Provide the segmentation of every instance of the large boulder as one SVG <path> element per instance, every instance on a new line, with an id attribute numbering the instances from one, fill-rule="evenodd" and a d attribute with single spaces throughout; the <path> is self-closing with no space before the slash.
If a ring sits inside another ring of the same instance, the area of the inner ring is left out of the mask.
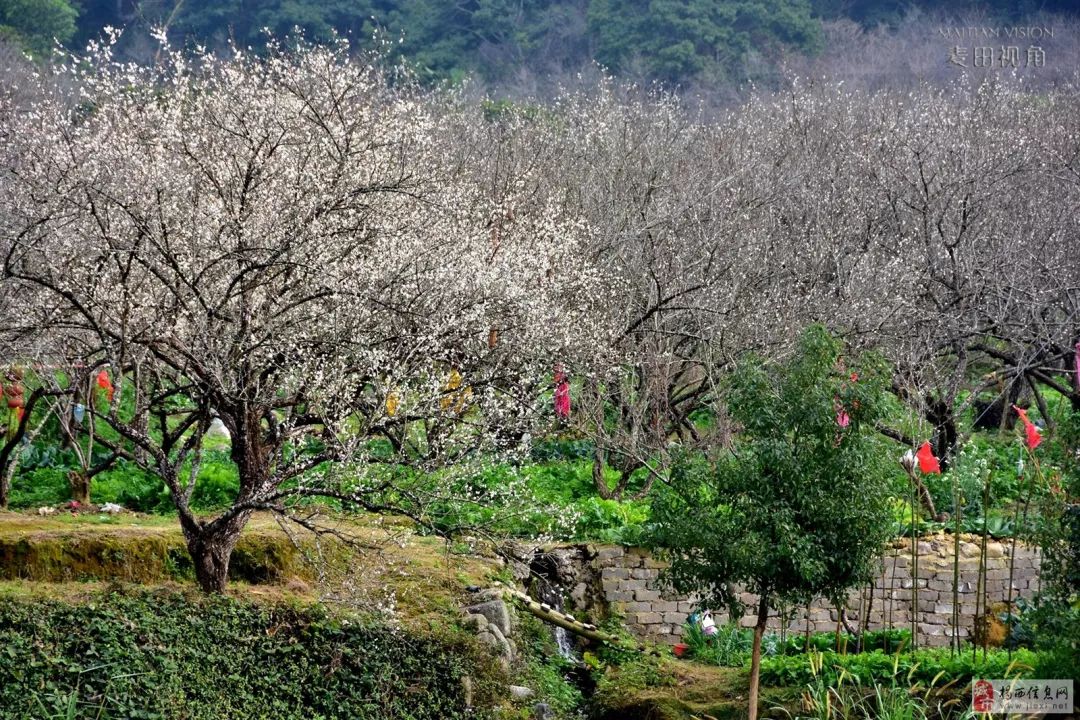
<path id="1" fill-rule="evenodd" d="M 473 615 L 480 615 L 484 617 L 490 625 L 496 626 L 504 637 L 509 636 L 512 632 L 510 615 L 509 610 L 505 602 L 501 600 L 492 600 L 474 605 L 465 608 L 466 613 Z"/>

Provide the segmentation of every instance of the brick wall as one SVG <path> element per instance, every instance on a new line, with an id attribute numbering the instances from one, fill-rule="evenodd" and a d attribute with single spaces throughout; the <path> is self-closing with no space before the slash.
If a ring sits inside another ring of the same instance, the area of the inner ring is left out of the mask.
<path id="1" fill-rule="evenodd" d="M 642 639 L 672 644 L 680 640 L 682 625 L 695 607 L 694 597 L 667 597 L 659 587 L 658 579 L 663 563 L 638 548 L 589 546 L 577 557 L 588 566 L 579 576 L 573 596 L 579 605 L 601 602 L 624 613 L 629 630 Z M 845 615 L 852 627 L 858 627 L 869 605 L 869 629 L 911 628 L 913 605 L 912 557 L 909 539 L 896 542 L 883 559 L 874 587 L 851 593 Z M 949 535 L 926 536 L 918 541 L 918 631 L 920 644 L 947 645 L 953 629 L 953 537 Z M 958 591 L 960 618 L 956 632 L 962 637 L 969 637 L 974 626 L 980 549 L 978 536 L 961 536 Z M 986 598 L 990 606 L 1007 601 L 1011 541 L 989 541 L 987 548 Z M 792 632 L 830 632 L 836 630 L 838 610 L 820 602 L 781 618 L 778 613 L 770 618 L 770 627 L 777 631 L 785 620 Z M 1038 549 L 1018 543 L 1013 578 L 1013 597 L 1030 598 L 1038 588 Z M 742 598 L 749 608 L 755 606 L 755 597 L 745 593 Z M 592 592 L 585 593 L 586 575 L 591 576 Z M 745 615 L 741 623 L 752 626 L 754 619 Z M 723 623 L 727 617 L 717 613 L 716 622 Z"/>

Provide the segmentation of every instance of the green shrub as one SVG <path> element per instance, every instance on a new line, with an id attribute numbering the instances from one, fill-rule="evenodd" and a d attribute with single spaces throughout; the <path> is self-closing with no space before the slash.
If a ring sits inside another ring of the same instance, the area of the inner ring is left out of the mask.
<path id="1" fill-rule="evenodd" d="M 919 649 L 915 654 L 905 653 L 890 654 L 880 651 L 843 655 L 832 652 L 823 653 L 820 675 L 829 685 L 836 685 L 842 673 L 863 685 L 906 678 L 926 684 L 954 681 L 964 683 L 975 677 L 1003 678 L 1017 676 L 1030 676 L 1039 659 L 1035 652 L 1021 649 L 1013 652 L 1011 659 L 1005 650 L 991 650 L 984 660 L 982 649 L 973 654 L 970 649 L 954 654 L 947 648 Z M 762 662 L 761 675 L 764 684 L 800 687 L 812 683 L 816 677 L 811 662 L 812 655 L 766 657 Z"/>
<path id="2" fill-rule="evenodd" d="M 477 703 L 491 702 L 496 672 L 493 662 L 477 653 L 474 639 L 459 633 L 419 636 L 375 622 L 331 617 L 322 609 L 257 604 L 221 597 L 192 599 L 173 592 L 101 595 L 86 605 L 4 598 L 0 605 L 0 718 L 42 718 L 41 699 L 50 708 L 76 694 L 76 718 L 282 718 L 454 718 L 475 717 L 465 706 L 463 675 L 471 675 Z"/>
<path id="3" fill-rule="evenodd" d="M 94 503 L 101 504 L 112 502 L 138 512 L 151 513 L 168 513 L 173 509 L 168 491 L 161 479 L 131 463 L 121 460 L 115 466 L 101 473 L 92 481 L 91 498 Z"/>
<path id="4" fill-rule="evenodd" d="M 555 655 L 543 659 L 533 658 L 527 664 L 522 679 L 523 683 L 535 691 L 537 701 L 544 702 L 557 717 L 570 717 L 576 715 L 581 709 L 584 703 L 584 698 L 580 689 L 567 679 L 566 671 L 574 667 L 571 662 Z"/>
<path id="5" fill-rule="evenodd" d="M 563 439 L 553 438 L 538 441 L 533 444 L 530 451 L 531 459 L 535 462 L 590 459 L 593 455 L 595 446 L 591 440 L 583 439 Z"/>
<path id="6" fill-rule="evenodd" d="M 174 510 L 167 488 L 159 477 L 126 460 L 120 460 L 94 477 L 91 486 L 91 499 L 94 504 L 115 503 L 138 512 L 168 514 Z M 10 500 L 11 507 L 16 509 L 59 505 L 69 500 L 71 491 L 67 473 L 75 466 L 53 464 L 24 469 L 13 478 Z M 235 466 L 223 451 L 209 451 L 202 462 L 190 506 L 197 511 L 212 511 L 228 507 L 236 497 L 239 487 L 238 473 Z"/>
<path id="7" fill-rule="evenodd" d="M 808 644 L 810 649 L 822 652 L 836 651 L 838 644 L 843 654 L 853 654 L 859 646 L 858 637 L 845 632 L 840 634 L 838 638 L 836 633 L 812 633 L 808 643 L 805 635 L 790 634 L 782 644 L 776 639 L 775 651 L 770 655 L 796 655 L 806 653 Z M 864 632 L 862 636 L 861 652 L 869 652 L 879 650 L 890 653 L 909 646 L 911 637 L 911 629 L 883 629 Z"/>
<path id="8" fill-rule="evenodd" d="M 208 453 L 200 468 L 191 502 L 191 508 L 200 511 L 218 510 L 229 506 L 235 499 L 239 491 L 239 478 L 236 466 L 226 457 L 215 457 L 224 453 Z"/>
<path id="9" fill-rule="evenodd" d="M 60 467 L 41 467 L 30 471 L 16 474 L 12 481 L 9 503 L 13 509 L 58 505 L 70 499 L 71 489 L 66 470 Z"/>
<path id="10" fill-rule="evenodd" d="M 683 625 L 683 639 L 689 647 L 689 655 L 693 660 L 705 664 L 733 667 L 740 666 L 748 659 L 752 646 L 752 631 L 742 628 L 737 623 L 729 623 L 722 626 L 717 626 L 715 635 L 707 636 L 695 620 Z"/>
<path id="11" fill-rule="evenodd" d="M 579 514 L 573 539 L 586 540 L 626 545 L 638 545 L 642 542 L 649 516 L 649 505 L 642 501 L 619 501 L 597 497 L 591 497 L 574 503 L 572 510 Z"/>

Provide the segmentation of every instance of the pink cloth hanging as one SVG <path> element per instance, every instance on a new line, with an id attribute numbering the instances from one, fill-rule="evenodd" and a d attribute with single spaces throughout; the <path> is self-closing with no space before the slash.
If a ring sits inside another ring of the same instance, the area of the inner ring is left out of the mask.
<path id="1" fill-rule="evenodd" d="M 555 367 L 555 389 L 554 400 L 556 416 L 562 419 L 567 419 L 570 415 L 570 386 L 569 381 L 561 366 Z"/>

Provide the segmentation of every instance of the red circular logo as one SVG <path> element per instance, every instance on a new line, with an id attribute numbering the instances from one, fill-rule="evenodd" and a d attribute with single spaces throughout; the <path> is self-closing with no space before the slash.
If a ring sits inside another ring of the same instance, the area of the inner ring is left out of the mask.
<path id="1" fill-rule="evenodd" d="M 978 680 L 973 687 L 973 710 L 976 712 L 986 713 L 990 712 L 993 704 L 994 696 L 994 690 L 992 684 L 985 680 Z"/>

